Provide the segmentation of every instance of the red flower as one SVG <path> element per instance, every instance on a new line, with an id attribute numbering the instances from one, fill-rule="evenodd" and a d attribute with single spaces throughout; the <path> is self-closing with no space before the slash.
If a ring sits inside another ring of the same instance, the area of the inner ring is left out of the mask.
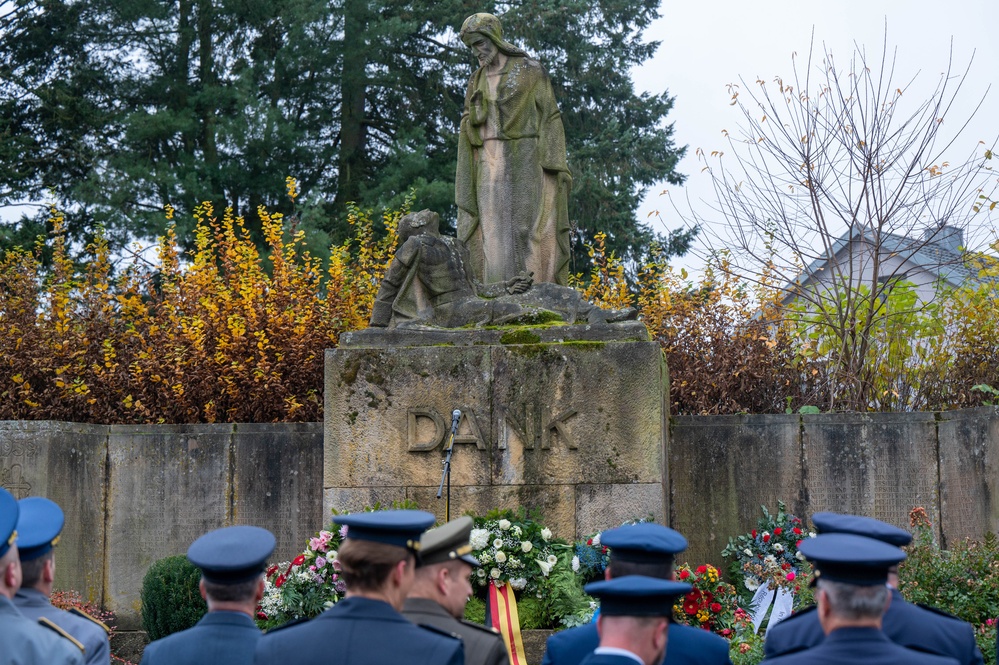
<path id="1" fill-rule="evenodd" d="M 763 538 L 762 539 L 764 543 L 769 543 L 771 536 L 768 534 L 764 534 Z"/>
<path id="2" fill-rule="evenodd" d="M 722 608 L 722 606 L 718 603 L 713 603 L 709 606 L 711 611 L 716 613 L 721 612 Z"/>
<path id="3" fill-rule="evenodd" d="M 798 539 L 795 544 L 796 548 L 800 548 L 800 546 L 803 541 L 803 540 Z"/>
<path id="4" fill-rule="evenodd" d="M 778 527 L 774 529 L 774 535 L 781 535 L 783 530 L 782 529 L 781 527 Z"/>
<path id="5" fill-rule="evenodd" d="M 263 612 L 258 610 L 257 614 L 257 618 L 260 619 L 267 619 L 267 615 Z"/>
<path id="6" fill-rule="evenodd" d="M 754 540 L 757 536 L 757 530 L 753 529 L 751 532 L 752 537 Z"/>
<path id="7" fill-rule="evenodd" d="M 707 566 L 705 565 L 699 565 L 696 570 L 697 574 L 703 574 L 707 572 Z"/>
<path id="8" fill-rule="evenodd" d="M 795 535 L 800 535 L 803 533 L 801 528 L 798 527 L 794 527 L 792 530 Z"/>
<path id="9" fill-rule="evenodd" d="M 266 572 L 266 576 L 269 577 L 278 571 L 278 567 L 276 563 L 268 568 Z"/>
<path id="10" fill-rule="evenodd" d="M 592 546 L 593 542 L 591 537 L 590 539 L 587 539 L 586 543 L 588 546 Z"/>
<path id="11" fill-rule="evenodd" d="M 280 588 L 283 584 L 287 578 L 283 575 L 279 575 L 281 576 L 278 576 L 274 583 L 274 587 Z"/>
<path id="12" fill-rule="evenodd" d="M 680 580 L 685 580 L 689 578 L 690 574 L 691 573 L 687 570 L 681 570 L 678 576 Z"/>
<path id="13" fill-rule="evenodd" d="M 719 631 L 721 635 L 726 637 L 730 635 L 732 633 L 732 629 L 726 628 Z"/>
<path id="14" fill-rule="evenodd" d="M 608 547 L 606 546 L 602 546 L 602 554 L 606 554 L 608 551 Z"/>
<path id="15" fill-rule="evenodd" d="M 305 560 L 305 558 L 304 554 L 297 556 L 292 562 L 292 566 L 299 566 L 303 564 Z"/>
<path id="16" fill-rule="evenodd" d="M 686 595 L 683 607 L 685 613 L 692 616 L 696 614 L 698 610 L 698 602 L 697 592 L 695 591 Z"/>

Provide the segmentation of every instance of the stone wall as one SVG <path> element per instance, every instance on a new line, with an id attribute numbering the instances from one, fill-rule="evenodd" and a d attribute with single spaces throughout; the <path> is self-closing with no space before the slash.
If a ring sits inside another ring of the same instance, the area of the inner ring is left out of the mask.
<path id="1" fill-rule="evenodd" d="M 522 505 L 541 508 L 563 536 L 569 537 L 657 510 L 656 485 L 668 476 L 667 508 L 657 508 L 691 541 L 687 561 L 721 563 L 720 551 L 730 536 L 752 529 L 762 503 L 773 509 L 780 498 L 801 517 L 823 509 L 863 512 L 905 527 L 912 506 L 926 507 L 945 544 L 999 530 L 999 409 L 988 407 L 936 414 L 849 414 L 692 417 L 674 417 L 660 476 L 648 460 L 629 459 L 621 450 L 588 444 L 615 415 L 575 394 L 577 408 L 594 411 L 593 419 L 564 425 L 568 440 L 554 428 L 527 448 L 528 432 L 538 432 L 529 412 L 504 425 L 497 411 L 463 419 L 455 462 L 452 512 Z M 191 541 L 206 530 L 229 524 L 260 524 L 277 533 L 277 560 L 290 560 L 314 532 L 328 522 L 328 507 L 347 509 L 409 497 L 442 511 L 434 497 L 440 477 L 439 452 L 405 453 L 427 464 L 418 470 L 404 469 L 377 447 L 364 459 L 354 459 L 344 449 L 334 474 L 373 473 L 381 483 L 346 491 L 325 490 L 322 424 L 138 426 L 97 426 L 52 422 L 0 422 L 0 483 L 18 496 L 45 495 L 60 503 L 68 518 L 58 553 L 57 587 L 75 589 L 118 613 L 122 629 L 138 627 L 139 584 L 149 564 L 160 557 L 184 552 Z M 409 420 L 383 423 L 387 433 L 427 444 L 437 434 L 434 416 L 416 414 L 411 435 Z M 434 403 L 436 387 L 427 386 L 419 393 L 447 424 L 450 404 L 474 405 L 475 394 L 455 391 Z M 386 384 L 388 391 L 356 398 L 357 420 L 403 399 Z M 469 366 L 485 372 L 485 360 L 471 351 L 456 355 L 451 372 Z M 421 480 L 411 488 L 400 485 L 392 475 L 406 471 Z M 626 390 L 626 380 L 597 367 L 615 389 Z M 505 437 L 508 445 L 492 454 L 478 446 Z M 513 351 L 498 356 L 505 364 L 529 361 Z M 499 384 L 495 395 L 517 395 L 517 385 Z M 378 364 L 357 364 L 358 376 L 375 371 Z M 629 436 L 653 437 L 646 428 L 636 428 Z M 582 348 L 564 354 L 566 360 L 586 353 Z M 634 379 L 631 390 L 641 392 L 644 379 Z M 544 461 L 529 463 L 529 456 L 541 453 Z M 502 488 L 486 481 L 514 481 Z M 526 406 L 539 395 L 523 395 Z M 625 402 L 638 401 L 633 391 Z"/>
<path id="2" fill-rule="evenodd" d="M 141 581 L 150 564 L 165 556 L 184 552 L 194 539 L 209 530 L 231 524 L 253 524 L 267 527 L 277 535 L 276 559 L 292 559 L 303 547 L 304 541 L 322 525 L 322 428 L 320 424 L 99 426 L 49 422 L 0 422 L 0 483 L 19 497 L 43 494 L 60 504 L 66 514 L 66 525 L 57 553 L 57 588 L 78 590 L 84 597 L 116 612 L 120 630 L 138 629 Z"/>

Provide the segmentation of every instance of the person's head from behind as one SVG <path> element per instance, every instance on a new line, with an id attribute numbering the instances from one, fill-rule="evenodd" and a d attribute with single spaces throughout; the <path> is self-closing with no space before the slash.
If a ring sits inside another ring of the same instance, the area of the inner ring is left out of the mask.
<path id="1" fill-rule="evenodd" d="M 609 529 L 601 534 L 601 544 L 610 548 L 609 564 L 605 572 L 605 578 L 610 579 L 632 575 L 639 575 L 667 580 L 673 579 L 675 556 L 686 549 L 687 541 L 683 536 L 674 530 L 659 524 L 646 522 Z"/>
<path id="2" fill-rule="evenodd" d="M 18 522 L 19 510 L 17 501 L 9 491 L 0 486 L 0 594 L 8 598 L 12 598 L 21 586 L 21 572 L 18 549 L 16 544 L 17 538 L 17 532 L 16 527 Z"/>
<path id="3" fill-rule="evenodd" d="M 240 612 L 254 616 L 256 606 L 263 597 L 265 585 L 264 572 L 268 557 L 273 553 L 276 543 L 274 536 L 267 529 L 251 526 L 235 526 L 215 530 L 201 536 L 189 547 L 187 555 L 190 562 L 202 570 L 202 576 L 199 588 L 207 603 L 209 612 L 222 611 Z"/>

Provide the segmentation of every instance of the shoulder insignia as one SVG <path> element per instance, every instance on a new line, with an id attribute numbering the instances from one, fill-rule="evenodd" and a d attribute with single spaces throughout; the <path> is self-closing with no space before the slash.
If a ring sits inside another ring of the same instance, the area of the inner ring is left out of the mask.
<path id="1" fill-rule="evenodd" d="M 920 603 L 915 604 L 922 609 L 926 610 L 938 615 L 948 618 L 964 622 L 961 618 L 936 607 Z"/>
<path id="2" fill-rule="evenodd" d="M 291 620 L 279 626 L 267 629 L 263 634 L 272 634 L 278 631 L 307 622 L 310 619 L 302 617 L 297 619 Z"/>
<path id="3" fill-rule="evenodd" d="M 76 607 L 74 607 L 69 610 L 70 613 L 90 621 L 97 625 L 107 633 L 110 634 L 111 630 L 106 624 Z"/>
<path id="4" fill-rule="evenodd" d="M 800 609 L 782 620 L 781 620 L 780 624 L 786 623 L 795 619 L 809 614 L 813 612 L 817 609 L 817 605 L 810 605 Z"/>
<path id="5" fill-rule="evenodd" d="M 59 626 L 46 617 L 42 617 L 38 619 L 38 624 L 47 628 L 53 631 L 69 641 L 79 648 L 81 652 L 85 652 L 84 645 Z"/>
<path id="6" fill-rule="evenodd" d="M 454 639 L 461 640 L 460 636 L 456 633 L 444 630 L 432 625 L 426 624 L 417 624 L 419 627 L 425 630 Z"/>
<path id="7" fill-rule="evenodd" d="M 500 635 L 499 631 L 494 627 L 489 627 L 473 622 L 462 619 L 460 622 L 463 626 L 466 626 L 472 628 L 494 635 Z"/>

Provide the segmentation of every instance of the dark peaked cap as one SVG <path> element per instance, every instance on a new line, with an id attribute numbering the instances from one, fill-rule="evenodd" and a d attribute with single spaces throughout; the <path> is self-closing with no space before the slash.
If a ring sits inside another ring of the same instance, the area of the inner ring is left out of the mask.
<path id="1" fill-rule="evenodd" d="M 19 511 L 18 502 L 10 492 L 4 488 L 0 486 L 0 557 L 6 554 L 9 549 L 17 541 L 17 533 L 16 528 L 18 520 Z"/>
<path id="2" fill-rule="evenodd" d="M 355 513 L 335 516 L 334 523 L 348 526 L 346 538 L 370 541 L 405 548 L 415 552 L 420 551 L 420 535 L 435 522 L 434 514 L 417 510 L 385 510 L 380 511 Z"/>
<path id="3" fill-rule="evenodd" d="M 879 540 L 858 535 L 842 533 L 826 533 L 804 540 L 798 550 L 815 565 L 818 572 L 818 579 L 860 586 L 882 585 L 886 583 L 889 569 L 906 558 L 906 554 L 899 548 Z"/>
<path id="4" fill-rule="evenodd" d="M 271 532 L 263 528 L 252 526 L 233 526 L 212 531 L 195 540 L 188 549 L 187 556 L 191 563 L 202 570 L 203 577 L 209 582 L 220 584 L 235 584 L 251 580 L 265 570 L 267 558 L 273 553 L 275 546 L 275 538 Z"/>
<path id="5" fill-rule="evenodd" d="M 475 567 L 480 567 L 479 562 L 471 555 L 472 549 L 469 540 L 473 525 L 473 519 L 468 516 L 463 516 L 441 526 L 425 531 L 420 540 L 419 561 L 418 565 L 422 566 L 448 562 L 454 560 L 461 560 Z"/>
<path id="6" fill-rule="evenodd" d="M 690 584 L 639 575 L 628 575 L 608 580 L 595 582 L 585 585 L 584 590 L 601 601 L 600 611 L 603 616 L 659 616 L 668 617 L 673 615 L 673 605 L 676 598 L 689 592 L 692 588 Z"/>
<path id="7" fill-rule="evenodd" d="M 28 497 L 18 501 L 19 513 L 17 524 L 19 558 L 23 561 L 34 560 L 46 554 L 53 549 L 58 542 L 65 520 L 63 511 L 55 502 L 43 497 Z"/>
<path id="8" fill-rule="evenodd" d="M 830 512 L 819 512 L 812 515 L 812 521 L 819 533 L 847 533 L 872 538 L 899 547 L 908 545 L 912 540 L 911 534 L 903 529 L 879 520 L 870 517 Z"/>
<path id="9" fill-rule="evenodd" d="M 685 551 L 688 544 L 686 539 L 678 532 L 662 525 L 648 522 L 622 526 L 607 530 L 601 534 L 600 543 L 610 548 L 612 561 L 617 560 L 638 563 L 661 563 L 665 560 L 672 559 L 676 554 Z"/>

